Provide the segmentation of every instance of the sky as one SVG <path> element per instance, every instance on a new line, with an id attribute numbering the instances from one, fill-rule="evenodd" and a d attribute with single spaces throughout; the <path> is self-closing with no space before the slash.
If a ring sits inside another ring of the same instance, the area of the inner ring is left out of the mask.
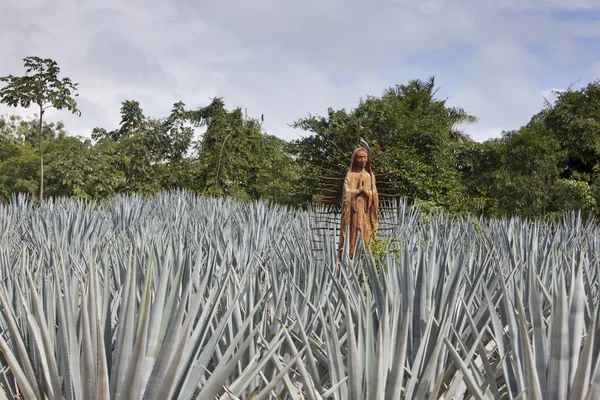
<path id="1" fill-rule="evenodd" d="M 138 100 L 146 116 L 167 117 L 174 103 L 182 100 L 190 109 L 206 106 L 215 96 L 223 97 L 227 108 L 243 107 L 252 118 L 264 115 L 264 131 L 286 140 L 298 139 L 310 133 L 289 127 L 295 120 L 310 115 L 326 115 L 328 107 L 351 110 L 367 95 L 379 96 L 386 87 L 435 76 L 439 98 L 446 98 L 449 105 L 461 107 L 481 121 L 461 128 L 477 142 L 500 136 L 503 130 L 517 129 L 543 108 L 544 98 L 552 101 L 552 91 L 585 85 L 600 77 L 600 0 L 175 0 L 1 0 L 0 5 L 0 76 L 24 74 L 22 58 L 32 56 L 54 59 L 61 68 L 61 76 L 67 76 L 79 84 L 78 105 L 82 114 L 80 118 L 63 111 L 48 110 L 48 121 L 63 120 L 70 134 L 90 137 L 93 127 L 116 128 L 120 121 L 119 112 L 122 100 Z M 32 115 L 34 111 L 0 106 L 0 114 Z"/>

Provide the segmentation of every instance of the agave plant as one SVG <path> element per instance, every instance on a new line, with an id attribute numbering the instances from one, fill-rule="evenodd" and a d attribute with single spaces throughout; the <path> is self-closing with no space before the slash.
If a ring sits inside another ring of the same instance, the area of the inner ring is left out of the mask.
<path id="1" fill-rule="evenodd" d="M 550 222 L 429 215 L 402 202 L 382 210 L 389 226 L 384 248 L 374 255 L 359 242 L 353 260 L 346 247 L 338 261 L 335 217 L 320 238 L 310 228 L 310 213 L 268 204 L 200 197 L 178 191 L 148 197 L 121 196 L 104 203 L 54 199 L 37 208 L 19 196 L 0 206 L 0 398 L 53 399 L 230 399 L 468 399 L 571 399 L 600 398 L 600 335 L 597 326 L 600 241 L 596 224 L 572 213 Z M 316 238 L 322 246 L 314 248 Z"/>

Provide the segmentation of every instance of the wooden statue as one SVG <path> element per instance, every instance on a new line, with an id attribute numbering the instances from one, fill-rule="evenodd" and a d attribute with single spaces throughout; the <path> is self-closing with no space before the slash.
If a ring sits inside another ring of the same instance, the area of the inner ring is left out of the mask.
<path id="1" fill-rule="evenodd" d="M 375 177 L 372 171 L 369 154 L 365 148 L 357 148 L 354 152 L 352 156 L 349 168 L 344 181 L 342 197 L 340 236 L 339 241 L 338 250 L 341 254 L 344 244 L 347 229 L 349 228 L 349 244 L 350 258 L 354 256 L 354 251 L 358 236 L 361 234 L 364 245 L 368 245 L 371 238 L 378 226 L 378 204 L 379 200 L 376 186 Z"/>

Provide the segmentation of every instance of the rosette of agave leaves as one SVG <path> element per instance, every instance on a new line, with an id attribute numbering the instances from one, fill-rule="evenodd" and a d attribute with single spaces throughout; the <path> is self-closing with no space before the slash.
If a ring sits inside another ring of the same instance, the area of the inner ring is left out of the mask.
<path id="1" fill-rule="evenodd" d="M 454 218 L 444 215 L 427 215 L 400 202 L 399 209 L 382 216 L 394 221 L 394 232 L 367 252 L 360 242 L 354 260 L 349 260 L 347 248 L 338 264 L 334 232 L 321 238 L 322 251 L 314 252 L 308 213 L 267 204 L 197 197 L 180 191 L 148 197 L 124 196 L 100 203 L 55 198 L 38 208 L 18 196 L 0 206 L 0 398 L 53 399 L 443 399 L 600 399 L 600 337 L 597 325 L 599 233 L 597 224 L 572 213 L 548 222 L 513 219 Z"/>

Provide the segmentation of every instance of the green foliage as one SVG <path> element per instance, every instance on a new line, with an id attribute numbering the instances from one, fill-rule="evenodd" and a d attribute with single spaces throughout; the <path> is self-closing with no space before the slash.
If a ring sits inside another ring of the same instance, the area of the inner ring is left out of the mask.
<path id="1" fill-rule="evenodd" d="M 126 176 L 122 168 L 124 155 L 119 143 L 109 140 L 100 140 L 91 147 L 86 157 L 86 165 L 90 172 L 86 176 L 87 181 L 85 187 L 86 195 L 92 198 L 99 199 L 107 198 L 126 191 L 127 183 Z M 76 195 L 72 192 L 71 196 Z"/>
<path id="2" fill-rule="evenodd" d="M 249 169 L 248 193 L 252 199 L 259 199 L 266 200 L 280 204 L 293 205 L 301 204 L 301 199 L 305 190 L 302 180 L 302 171 L 292 158 L 293 150 L 289 144 L 273 135 L 261 134 L 251 154 Z"/>
<path id="3" fill-rule="evenodd" d="M 383 263 L 387 257 L 393 256 L 396 257 L 400 256 L 401 251 L 397 240 L 393 240 L 385 239 L 377 235 L 373 235 L 369 246 L 369 250 L 371 253 L 375 261 L 380 265 L 384 265 Z M 382 271 L 378 271 L 379 273 Z"/>
<path id="4" fill-rule="evenodd" d="M 600 181 L 598 174 L 600 162 L 600 82 L 597 80 L 578 90 L 571 88 L 565 91 L 556 92 L 557 100 L 552 106 L 548 106 L 541 114 L 544 123 L 557 139 L 566 153 L 566 157 L 560 164 L 562 170 L 561 177 L 574 182 L 557 181 L 557 187 L 558 205 L 567 209 L 574 207 L 581 207 L 588 212 L 599 213 L 596 205 L 600 200 Z M 574 199 L 569 199 L 569 192 L 572 192 Z"/>
<path id="5" fill-rule="evenodd" d="M 387 191 L 414 199 L 429 201 L 453 210 L 461 210 L 463 192 L 462 183 L 456 167 L 456 151 L 469 138 L 456 130 L 457 123 L 476 122 L 476 117 L 469 116 L 464 110 L 445 106 L 445 100 L 436 99 L 435 83 L 432 77 L 429 81 L 412 80 L 407 84 L 387 89 L 381 97 L 368 96 L 366 100 L 361 100 L 357 108 L 351 111 L 329 109 L 327 117 L 310 116 L 296 121 L 294 127 L 309 131 L 314 134 L 296 142 L 299 159 L 303 162 L 307 178 L 306 184 L 314 188 L 326 184 L 318 177 L 330 171 L 347 170 L 347 158 L 357 144 L 357 133 L 369 144 L 373 154 L 382 153 L 387 155 L 375 161 L 374 169 L 391 173 L 378 181 Z"/>
<path id="6" fill-rule="evenodd" d="M 58 76 L 60 69 L 54 60 L 32 56 L 23 58 L 26 74 L 22 76 L 15 76 L 11 75 L 0 77 L 0 82 L 6 83 L 0 90 L 0 102 L 13 107 L 20 106 L 26 108 L 35 104 L 39 109 L 39 132 L 38 136 L 40 165 L 38 202 L 42 203 L 43 198 L 44 171 L 43 166 L 43 143 L 44 139 L 43 116 L 46 109 L 51 107 L 60 110 L 65 109 L 77 115 L 81 114 L 75 101 L 77 84 L 72 82 L 70 78 L 66 77 L 61 80 Z"/>
<path id="7" fill-rule="evenodd" d="M 0 153 L 2 153 L 2 158 L 0 161 L 0 192 L 3 198 L 8 198 L 14 193 L 27 193 L 32 195 L 38 191 L 39 159 L 34 150 L 28 147 L 23 146 L 19 146 L 9 143 L 0 145 Z"/>
<path id="8" fill-rule="evenodd" d="M 503 133 L 502 138 L 489 140 L 483 143 L 474 143 L 461 149 L 459 165 L 467 191 L 469 207 L 473 211 L 487 215 L 517 215 L 530 217 L 551 216 L 570 210 L 581 210 L 586 215 L 597 215 L 600 198 L 598 148 L 600 141 L 600 82 L 593 82 L 578 90 L 571 89 L 556 93 L 557 99 L 554 104 L 549 104 L 526 125 L 517 130 Z"/>
<path id="9" fill-rule="evenodd" d="M 293 162 L 292 155 L 287 144 L 274 136 L 263 134 L 258 120 L 245 118 L 240 107 L 228 112 L 221 98 L 215 98 L 209 105 L 184 114 L 199 126 L 205 126 L 206 130 L 196 147 L 200 169 L 199 183 L 202 192 L 212 195 L 233 196 L 242 199 L 263 199 L 289 204 L 295 201 L 300 171 Z"/>
<path id="10" fill-rule="evenodd" d="M 13 193 L 25 192 L 33 196 L 39 192 L 39 156 L 35 156 L 35 148 L 39 133 L 37 122 L 33 119 L 23 119 L 18 116 L 0 116 L 0 193 L 5 197 L 9 197 Z M 44 123 L 42 131 L 43 144 L 48 147 L 49 143 L 55 141 L 79 141 L 75 138 L 67 138 L 63 123 Z M 66 158 L 76 157 L 78 153 L 66 154 Z M 71 169 L 72 165 L 68 162 L 64 164 Z M 75 173 L 83 173 L 82 170 Z"/>
<path id="11" fill-rule="evenodd" d="M 556 181 L 555 188 L 555 202 L 559 210 L 572 211 L 580 211 L 585 215 L 596 215 L 598 211 L 598 206 L 596 200 L 593 195 L 592 188 L 586 180 L 565 179 L 561 178 Z"/>
<path id="12" fill-rule="evenodd" d="M 555 199 L 555 184 L 560 175 L 559 163 L 564 159 L 564 153 L 560 148 L 559 142 L 545 127 L 540 121 L 532 120 L 529 124 L 516 131 L 504 132 L 502 138 L 471 144 L 462 151 L 460 163 L 464 181 L 474 209 L 479 212 L 488 215 L 500 215 L 504 214 L 534 217 L 562 209 Z"/>
<path id="13" fill-rule="evenodd" d="M 566 178 L 573 171 L 585 173 L 591 173 L 598 160 L 600 153 L 600 81 L 593 81 L 580 90 L 570 90 L 554 92 L 557 98 L 554 104 L 543 111 L 543 120 L 546 125 L 560 142 L 563 148 L 567 151 L 568 157 L 564 165 Z"/>
<path id="14" fill-rule="evenodd" d="M 74 97 L 76 97 L 77 84 L 72 82 L 70 78 L 66 77 L 62 79 L 57 78 L 60 71 L 57 63 L 51 59 L 43 59 L 39 57 L 25 57 L 23 60 L 26 71 L 26 75 L 22 76 L 17 76 L 9 75 L 4 77 L 0 77 L 0 82 L 4 82 L 5 86 L 0 91 L 0 102 L 13 107 L 20 106 L 26 108 L 32 105 L 37 105 L 42 110 L 49 106 L 59 110 L 66 109 L 76 114 L 80 114 Z"/>
<path id="15" fill-rule="evenodd" d="M 462 124 L 477 122 L 477 118 L 437 97 L 435 78 L 413 80 L 387 88 L 380 96 L 365 96 L 352 111 L 329 108 L 324 116 L 309 115 L 294 122 L 293 126 L 308 133 L 304 138 L 288 143 L 264 132 L 260 120 L 246 117 L 240 108 L 228 110 L 222 98 L 214 98 L 208 105 L 191 109 L 181 102 L 175 103 L 167 117 L 154 118 L 145 115 L 139 101 L 123 100 L 119 127 L 94 127 L 90 140 L 69 137 L 63 123 L 43 123 L 44 108 L 52 106 L 78 112 L 74 101 L 76 86 L 67 78 L 58 80 L 59 69 L 54 61 L 34 58 L 25 58 L 27 73 L 24 77 L 4 76 L 3 100 L 6 104 L 28 106 L 41 100 L 40 114 L 31 120 L 9 115 L 0 117 L 0 191 L 5 197 L 15 192 L 43 193 L 43 161 L 40 157 L 40 172 L 32 170 L 33 147 L 37 146 L 41 154 L 47 152 L 47 195 L 101 199 L 121 193 L 151 194 L 163 190 L 182 188 L 197 193 L 251 200 L 263 200 L 295 206 L 306 206 L 316 200 L 326 198 L 335 206 L 340 200 L 342 179 L 348 167 L 349 156 L 362 138 L 371 150 L 381 200 L 385 203 L 392 197 L 403 197 L 424 210 L 446 211 L 458 216 L 471 213 L 493 216 L 511 215 L 548 218 L 568 210 L 582 210 L 585 215 L 598 215 L 600 200 L 600 81 L 592 82 L 580 89 L 557 92 L 557 100 L 532 118 L 528 124 L 481 143 L 474 142 L 459 130 Z"/>
<path id="16" fill-rule="evenodd" d="M 22 117 L 15 115 L 8 116 L 4 115 L 0 115 L 0 141 L 4 141 L 8 140 L 34 148 L 39 145 L 39 119 L 38 115 L 34 115 L 32 119 L 23 119 Z M 64 137 L 68 134 L 62 121 L 48 123 L 44 121 L 42 131 L 42 140 L 46 141 L 59 139 Z"/>
<path id="17" fill-rule="evenodd" d="M 155 119 L 144 116 L 139 103 L 135 101 L 124 101 L 121 110 L 121 124 L 119 128 L 109 131 L 103 128 L 95 128 L 91 138 L 97 141 L 90 149 L 96 158 L 93 162 L 105 165 L 102 169 L 106 177 L 98 177 L 96 185 L 103 186 L 107 178 L 112 183 L 102 191 L 101 198 L 120 192 L 150 194 L 160 190 L 182 188 L 211 195 L 232 196 L 242 199 L 262 199 L 284 204 L 297 204 L 297 196 L 301 189 L 298 184 L 301 171 L 293 159 L 290 147 L 285 141 L 263 133 L 257 120 L 243 117 L 240 108 L 228 112 L 222 99 L 216 98 L 208 106 L 189 111 L 182 102 L 175 103 L 168 118 Z M 199 142 L 193 142 L 194 126 L 207 128 Z M 86 189 L 86 193 L 94 197 L 99 196 Z M 91 189 L 95 185 L 86 185 Z"/>

